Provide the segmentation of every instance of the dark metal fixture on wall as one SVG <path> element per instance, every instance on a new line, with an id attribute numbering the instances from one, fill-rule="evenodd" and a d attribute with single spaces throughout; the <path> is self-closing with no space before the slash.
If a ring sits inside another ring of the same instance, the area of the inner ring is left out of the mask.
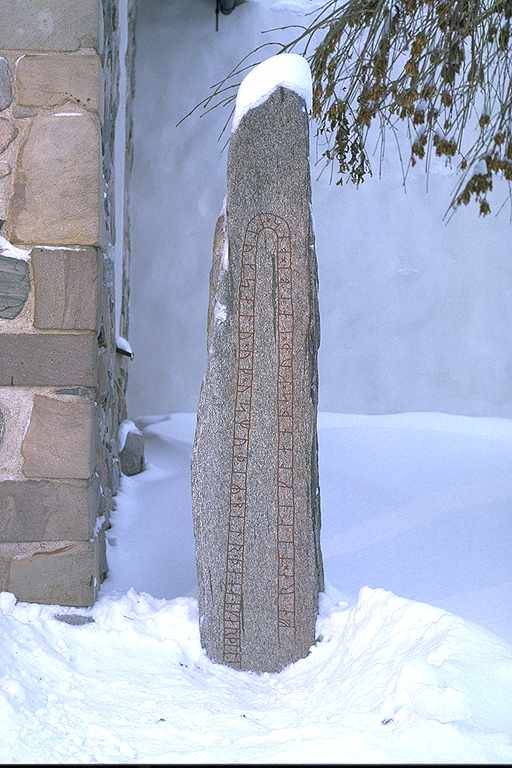
<path id="1" fill-rule="evenodd" d="M 245 0 L 216 0 L 216 32 L 219 28 L 219 13 L 221 12 L 225 15 L 229 15 L 233 11 L 235 7 L 241 4 Z"/>

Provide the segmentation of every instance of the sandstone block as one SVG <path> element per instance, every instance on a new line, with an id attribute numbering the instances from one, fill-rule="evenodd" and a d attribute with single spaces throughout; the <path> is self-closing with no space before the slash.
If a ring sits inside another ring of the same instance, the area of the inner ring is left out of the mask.
<path id="1" fill-rule="evenodd" d="M 88 541 L 93 535 L 99 503 L 97 484 L 93 482 L 75 481 L 28 481 L 0 481 L 0 543 L 53 541 L 57 540 Z"/>
<path id="2" fill-rule="evenodd" d="M 30 280 L 28 264 L 24 260 L 10 258 L 0 255 L 0 318 L 5 319 L 14 319 L 19 315 L 26 303 L 30 290 Z"/>
<path id="3" fill-rule="evenodd" d="M 18 543 L 0 544 L 0 591 L 13 592 L 19 601 L 76 606 L 88 606 L 94 603 L 100 583 L 99 565 L 100 549 L 100 542 L 98 538 L 93 541 L 81 542 L 61 541 L 38 543 Z"/>
<path id="4" fill-rule="evenodd" d="M 33 408 L 28 429 L 22 445 L 22 453 L 24 458 L 23 473 L 27 478 L 86 479 L 91 477 L 95 466 L 97 429 L 95 404 L 87 399 L 61 400 L 35 394 Z"/>
<path id="5" fill-rule="evenodd" d="M 18 156 L 13 194 L 10 201 L 6 225 L 7 236 L 10 240 L 30 244 L 46 243 L 52 245 L 97 245 L 100 237 L 100 137 L 97 117 L 89 112 L 78 111 L 73 113 L 39 114 L 32 119 L 29 131 Z"/>
<path id="6" fill-rule="evenodd" d="M 0 334 L 0 386 L 79 386 L 96 387 L 97 344 L 95 336 L 90 333 L 84 334 Z"/>
<path id="7" fill-rule="evenodd" d="M 40 329 L 63 330 L 96 330 L 98 318 L 98 251 L 93 248 L 74 250 L 69 249 L 55 250 L 39 248 L 32 250 L 32 263 L 33 267 L 35 292 L 34 325 Z"/>
<path id="8" fill-rule="evenodd" d="M 9 107 L 12 101 L 12 88 L 10 70 L 8 62 L 4 57 L 0 57 L 0 111 L 4 110 Z"/>
<path id="9" fill-rule="evenodd" d="M 90 110 L 98 110 L 101 84 L 101 70 L 99 57 L 95 54 L 79 54 L 75 55 L 63 54 L 29 54 L 22 57 L 16 65 L 16 96 L 17 104 L 22 106 L 51 107 L 62 105 L 71 100 Z"/>
<path id="10" fill-rule="evenodd" d="M 75 50 L 81 47 L 98 47 L 99 0 L 15 0 L 0 0 L 0 16 L 2 20 L 0 27 L 0 48 L 7 49 L 48 50 L 57 51 Z"/>

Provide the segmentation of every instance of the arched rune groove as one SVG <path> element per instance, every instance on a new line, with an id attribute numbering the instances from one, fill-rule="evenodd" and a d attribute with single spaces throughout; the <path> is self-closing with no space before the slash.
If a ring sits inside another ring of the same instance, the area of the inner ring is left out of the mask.
<path id="1" fill-rule="evenodd" d="M 277 500 L 278 609 L 277 614 L 278 632 L 283 628 L 295 629 L 295 532 L 293 413 L 294 388 L 293 367 L 293 337 L 294 329 L 291 242 L 289 228 L 284 219 L 268 213 L 256 216 L 249 223 L 245 231 L 241 263 L 238 312 L 237 380 L 235 399 L 231 474 L 223 622 L 223 659 L 227 663 L 240 668 L 242 656 L 241 637 L 242 633 L 244 546 L 247 503 L 247 486 L 254 365 L 255 335 L 255 308 L 257 271 L 256 260 L 259 236 L 268 228 L 275 234 L 277 275 L 277 460 L 276 472 Z"/>

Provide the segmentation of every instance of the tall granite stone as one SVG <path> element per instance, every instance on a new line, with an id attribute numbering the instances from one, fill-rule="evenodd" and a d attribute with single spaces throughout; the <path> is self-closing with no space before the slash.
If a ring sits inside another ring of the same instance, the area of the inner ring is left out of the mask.
<path id="1" fill-rule="evenodd" d="M 277 671 L 307 654 L 314 641 L 319 593 L 323 588 L 323 572 L 320 548 L 320 513 L 317 452 L 317 352 L 319 344 L 319 317 L 317 299 L 317 269 L 310 209 L 310 187 L 308 121 L 304 100 L 294 92 L 280 86 L 260 105 L 245 114 L 230 141 L 226 213 L 217 224 L 210 284 L 210 307 L 208 321 L 208 365 L 201 391 L 192 464 L 192 488 L 198 576 L 201 641 L 211 659 L 244 670 Z"/>

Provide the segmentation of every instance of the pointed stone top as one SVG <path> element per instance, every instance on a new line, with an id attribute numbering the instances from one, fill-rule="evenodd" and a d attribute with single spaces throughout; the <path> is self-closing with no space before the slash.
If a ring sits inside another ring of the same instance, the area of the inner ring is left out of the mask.
<path id="1" fill-rule="evenodd" d="M 260 63 L 249 72 L 240 85 L 237 96 L 232 126 L 232 133 L 236 130 L 242 118 L 247 112 L 263 103 L 273 92 L 277 88 L 281 86 L 293 91 L 303 98 L 309 111 L 312 101 L 312 84 L 311 71 L 307 60 L 301 55 L 290 53 L 285 53 L 273 56 Z"/>

